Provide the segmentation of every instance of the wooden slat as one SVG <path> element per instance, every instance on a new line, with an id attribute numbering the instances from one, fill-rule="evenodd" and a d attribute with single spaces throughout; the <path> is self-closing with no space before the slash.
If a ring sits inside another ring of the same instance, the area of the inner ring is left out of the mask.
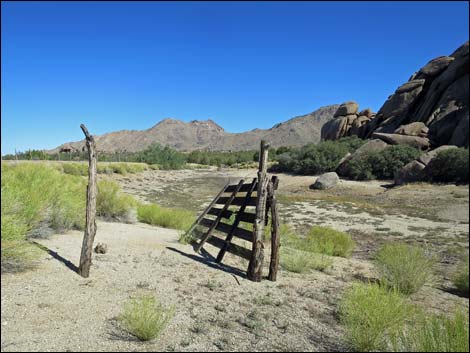
<path id="1" fill-rule="evenodd" d="M 252 241 L 252 232 L 249 231 L 242 228 L 241 228 L 236 227 L 234 231 L 234 236 L 250 242 Z M 232 226 L 224 223 L 219 223 L 215 228 L 215 230 L 228 234 L 230 233 Z M 212 227 L 215 221 L 213 220 L 208 219 L 204 218 L 205 219 L 202 219 L 199 225 L 204 226 L 209 228 Z"/>
<path id="2" fill-rule="evenodd" d="M 238 245 L 231 243 L 230 243 L 228 248 L 227 251 L 233 254 L 249 260 L 251 255 L 251 251 Z M 207 240 L 207 243 L 217 247 L 217 248 L 222 249 L 224 246 L 226 242 L 218 237 L 213 236 Z"/>
<path id="3" fill-rule="evenodd" d="M 245 212 L 241 212 L 243 213 L 240 213 L 240 220 L 241 222 L 254 223 L 256 216 L 254 213 Z M 218 208 L 212 208 L 206 213 L 210 215 L 218 216 L 222 209 Z M 235 211 L 226 210 L 223 215 L 222 217 L 228 219 L 234 214 L 239 214 L 239 212 Z"/>
<path id="4" fill-rule="evenodd" d="M 232 192 L 231 196 L 227 198 L 226 202 L 222 210 L 215 220 L 213 224 L 208 230 L 208 231 L 202 238 L 195 248 L 195 251 L 198 252 L 200 251 L 206 241 L 210 238 L 212 233 L 215 228 L 219 223 L 222 218 L 222 214 L 227 210 L 235 198 L 238 191 L 244 183 L 244 182 L 243 178 L 239 183 L 236 189 Z"/>
<path id="5" fill-rule="evenodd" d="M 240 206 L 244 204 L 245 198 L 246 197 L 235 197 L 231 203 L 231 205 L 236 205 Z M 256 197 L 250 197 L 246 206 L 256 206 Z M 231 198 L 227 197 L 220 197 L 216 203 L 217 204 L 224 204 Z"/>
<path id="6" fill-rule="evenodd" d="M 210 215 L 218 216 L 222 210 L 223 209 L 217 208 L 212 208 L 206 213 Z M 229 219 L 234 213 L 233 211 L 227 210 L 223 213 L 222 217 L 225 218 Z"/>
<path id="7" fill-rule="evenodd" d="M 240 213 L 240 221 L 249 223 L 253 224 L 256 218 L 256 215 L 252 213 L 251 213 L 244 212 Z"/>
<path id="8" fill-rule="evenodd" d="M 251 183 L 246 183 L 248 184 L 244 184 L 239 191 L 240 192 L 247 192 L 249 191 L 251 187 Z M 236 189 L 237 185 L 238 184 L 230 184 L 225 191 L 226 192 L 232 192 Z M 255 184 L 255 190 L 257 186 Z"/>

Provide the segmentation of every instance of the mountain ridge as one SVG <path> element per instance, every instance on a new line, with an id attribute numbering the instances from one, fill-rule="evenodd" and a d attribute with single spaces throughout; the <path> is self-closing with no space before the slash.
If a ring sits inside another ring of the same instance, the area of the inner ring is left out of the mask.
<path id="1" fill-rule="evenodd" d="M 320 133 L 322 125 L 332 118 L 339 105 L 335 104 L 321 107 L 310 113 L 293 117 L 283 122 L 278 123 L 267 129 L 256 128 L 245 132 L 234 133 L 226 131 L 212 119 L 202 120 L 194 120 L 187 122 L 170 117 L 163 119 L 148 129 L 140 130 L 120 130 L 94 136 L 98 152 L 114 152 L 121 151 L 136 152 L 144 149 L 153 143 L 157 143 L 174 148 L 180 151 L 207 150 L 212 151 L 234 151 L 258 149 L 260 139 L 266 139 L 273 147 L 288 146 L 299 146 L 309 143 L 316 143 L 320 141 Z M 85 145 L 84 140 L 68 142 L 46 152 L 55 154 L 61 150 L 83 150 Z"/>

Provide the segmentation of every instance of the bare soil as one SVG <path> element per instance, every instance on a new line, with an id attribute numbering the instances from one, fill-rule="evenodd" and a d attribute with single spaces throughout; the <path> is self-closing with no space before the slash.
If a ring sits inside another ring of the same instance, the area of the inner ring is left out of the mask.
<path id="1" fill-rule="evenodd" d="M 141 224 L 99 222 L 95 243 L 105 242 L 109 249 L 107 254 L 94 254 L 90 277 L 86 280 L 73 272 L 78 263 L 83 232 L 73 231 L 36 241 L 46 248 L 35 270 L 17 274 L 2 274 L 1 297 L 2 351 L 292 351 L 344 351 L 343 330 L 337 318 L 337 309 L 343 290 L 355 280 L 367 281 L 376 277 L 371 259 L 380 243 L 390 240 L 417 242 L 440 254 L 439 280 L 425 287 L 410 299 L 435 312 L 451 312 L 456 305 L 468 306 L 468 300 L 452 293 L 449 275 L 461 253 L 468 253 L 468 187 L 461 186 L 417 184 L 398 188 L 389 188 L 382 181 L 362 183 L 343 181 L 335 188 L 327 191 L 315 191 L 308 188 L 316 178 L 281 174 L 279 194 L 281 217 L 301 234 L 313 224 L 326 225 L 351 232 L 359 246 L 351 259 L 335 258 L 333 268 L 325 273 L 316 271 L 306 274 L 294 274 L 281 269 L 277 282 L 252 283 L 245 278 L 246 262 L 228 253 L 221 267 L 211 262 L 218 251 L 210 245 L 206 245 L 204 255 L 196 254 L 191 246 L 178 243 L 179 231 Z M 147 202 L 155 202 L 168 206 L 189 208 L 197 215 L 227 181 L 255 177 L 256 170 L 211 170 L 149 171 L 135 175 L 113 176 L 126 191 Z M 137 340 L 124 331 L 117 318 L 126 300 L 142 293 L 153 293 L 166 305 L 177 308 L 174 317 L 159 339 L 144 343 Z"/>

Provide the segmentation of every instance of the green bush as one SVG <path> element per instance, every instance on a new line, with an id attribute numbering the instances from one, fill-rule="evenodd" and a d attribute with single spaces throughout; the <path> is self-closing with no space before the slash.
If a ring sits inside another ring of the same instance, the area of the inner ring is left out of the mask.
<path id="1" fill-rule="evenodd" d="M 469 260 L 468 255 L 459 265 L 456 270 L 452 278 L 452 281 L 456 288 L 463 294 L 469 295 Z"/>
<path id="2" fill-rule="evenodd" d="M 130 211 L 137 206 L 136 200 L 131 196 L 123 193 L 120 187 L 117 183 L 107 180 L 102 180 L 98 182 L 98 191 L 96 204 L 98 216 L 110 218 L 116 218 L 121 219 L 121 217 L 128 216 Z"/>
<path id="3" fill-rule="evenodd" d="M 288 239 L 289 246 L 297 249 L 317 253 L 319 253 L 331 256 L 350 257 L 351 254 L 355 247 L 355 243 L 349 234 L 326 227 L 317 226 L 313 226 L 306 236 L 302 239 L 301 237 Z"/>
<path id="4" fill-rule="evenodd" d="M 381 283 L 389 287 L 397 290 L 404 294 L 412 294 L 416 292 L 433 277 L 433 268 L 435 264 L 435 259 L 427 255 L 424 250 L 418 247 L 397 243 L 399 244 L 386 244 L 379 250 L 376 256 L 376 263 L 380 276 Z"/>
<path id="5" fill-rule="evenodd" d="M 286 151 L 282 150 L 280 154 L 275 157 L 277 164 L 271 167 L 270 171 L 291 172 L 299 174 L 314 175 L 334 171 L 343 157 L 349 152 L 353 152 L 366 142 L 354 136 L 341 139 L 337 141 L 323 141 L 317 144 L 309 144 L 297 149 L 291 149 Z"/>
<path id="6" fill-rule="evenodd" d="M 450 318 L 442 315 L 419 313 L 411 325 L 407 325 L 406 327 L 396 339 L 392 340 L 393 351 L 414 352 L 469 352 L 469 322 L 468 311 L 456 310 Z"/>
<path id="7" fill-rule="evenodd" d="M 123 311 L 120 315 L 119 318 L 127 331 L 139 339 L 145 341 L 151 340 L 157 338 L 174 315 L 174 308 L 166 308 L 152 296 L 143 296 L 139 298 L 133 299 L 124 305 Z"/>
<path id="8" fill-rule="evenodd" d="M 157 225 L 163 227 L 168 228 L 179 229 L 177 230 L 187 231 L 192 224 L 194 220 L 194 215 L 189 211 L 183 209 L 173 208 L 167 208 L 159 206 L 155 204 L 151 204 L 147 205 L 139 205 L 137 209 L 138 213 L 138 217 L 139 221 L 153 225 Z"/>
<path id="9" fill-rule="evenodd" d="M 290 272 L 299 273 L 305 273 L 311 270 L 324 271 L 328 269 L 333 264 L 333 260 L 327 256 L 304 251 L 285 247 L 280 247 L 280 266 Z"/>
<path id="10" fill-rule="evenodd" d="M 27 237 L 45 227 L 50 227 L 56 230 L 65 230 L 73 228 L 83 229 L 85 214 L 85 179 L 79 176 L 64 174 L 51 165 L 24 163 L 11 165 L 1 164 L 1 231 L 2 253 L 2 269 L 6 263 L 27 263 L 30 259 L 28 251 L 34 252 L 27 242 Z"/>
<path id="11" fill-rule="evenodd" d="M 430 181 L 448 183 L 446 182 L 462 183 L 469 184 L 469 150 L 465 148 L 456 148 L 445 150 L 440 152 L 432 159 L 427 168 Z"/>
<path id="12" fill-rule="evenodd" d="M 354 180 L 388 179 L 393 179 L 395 174 L 404 166 L 415 159 L 421 154 L 421 150 L 405 145 L 393 145 L 395 146 L 390 146 L 381 151 L 373 151 L 367 152 L 355 158 L 353 158 L 347 162 L 348 172 L 348 177 Z"/>
<path id="13" fill-rule="evenodd" d="M 339 307 L 340 320 L 345 328 L 346 339 L 351 348 L 359 352 L 378 351 L 385 351 L 389 345 L 390 341 L 394 341 L 402 331 L 405 321 L 413 316 L 413 309 L 397 291 L 387 291 L 387 289 L 376 284 L 362 284 L 356 283 L 346 291 Z"/>

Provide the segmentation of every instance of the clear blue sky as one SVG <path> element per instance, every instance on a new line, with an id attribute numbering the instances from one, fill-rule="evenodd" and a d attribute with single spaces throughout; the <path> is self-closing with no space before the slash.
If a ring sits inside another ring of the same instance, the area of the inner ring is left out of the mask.
<path id="1" fill-rule="evenodd" d="M 469 10 L 467 2 L 196 2 L 1 2 L 1 100 L 2 154 L 30 148 L 52 148 L 64 142 L 84 138 L 78 124 L 85 123 L 94 135 L 124 129 L 146 129 L 168 116 L 186 121 L 212 119 L 232 133 L 258 128 L 266 128 L 297 115 L 308 113 L 324 105 L 356 100 L 362 108 L 378 110 L 387 97 L 416 70 L 434 57 L 451 53 L 468 38 Z"/>

